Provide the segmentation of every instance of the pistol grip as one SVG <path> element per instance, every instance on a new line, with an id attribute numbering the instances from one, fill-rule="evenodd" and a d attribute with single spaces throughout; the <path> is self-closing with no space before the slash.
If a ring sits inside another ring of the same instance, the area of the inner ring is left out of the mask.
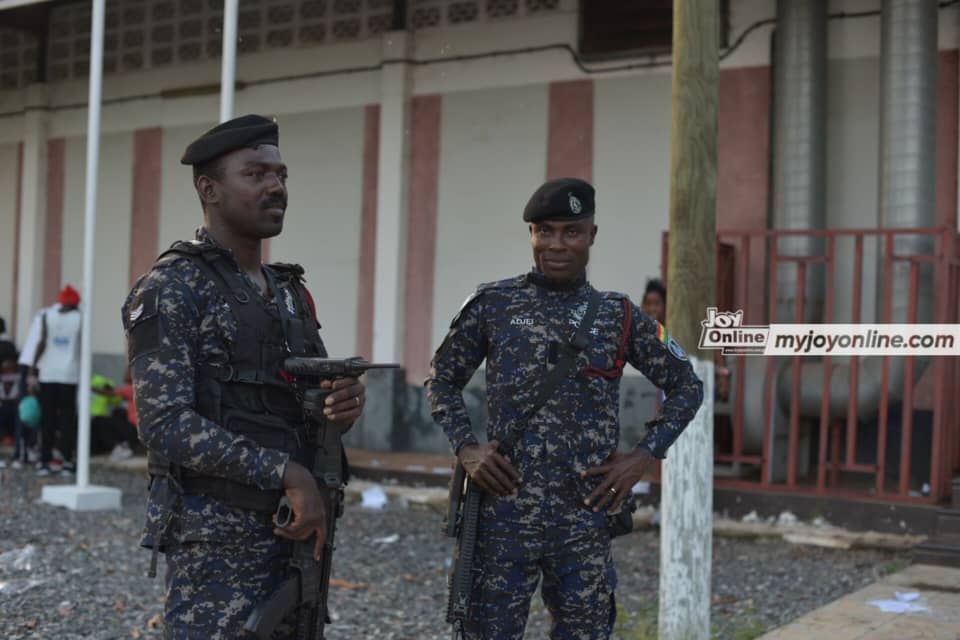
<path id="1" fill-rule="evenodd" d="M 319 420 L 324 418 L 324 412 L 325 402 L 328 396 L 332 393 L 332 389 L 313 388 L 304 394 L 303 405 L 304 411 L 309 415 Z"/>

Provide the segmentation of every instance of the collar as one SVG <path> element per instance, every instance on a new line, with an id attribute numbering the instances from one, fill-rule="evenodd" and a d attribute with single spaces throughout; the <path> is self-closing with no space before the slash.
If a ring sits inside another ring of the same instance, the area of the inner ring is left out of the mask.
<path id="1" fill-rule="evenodd" d="M 204 244 L 211 245 L 221 250 L 229 252 L 229 250 L 222 246 L 213 236 L 206 227 L 202 226 L 195 231 L 195 241 Z"/>
<path id="2" fill-rule="evenodd" d="M 252 290 L 269 301 L 273 301 L 273 285 L 270 277 L 273 273 L 267 274 L 268 270 L 267 265 L 261 264 L 261 269 L 265 272 L 268 285 L 265 293 L 260 290 L 253 281 L 239 266 L 233 256 L 233 252 L 229 249 L 221 245 L 205 226 L 200 226 L 195 233 L 195 242 L 211 246 L 218 250 L 230 258 L 232 267 L 250 288 Z"/>
<path id="3" fill-rule="evenodd" d="M 573 291 L 578 289 L 587 284 L 586 274 L 584 273 L 579 277 L 569 282 L 559 282 L 548 279 L 536 266 L 526 276 L 527 282 L 539 287 L 553 291 Z"/>

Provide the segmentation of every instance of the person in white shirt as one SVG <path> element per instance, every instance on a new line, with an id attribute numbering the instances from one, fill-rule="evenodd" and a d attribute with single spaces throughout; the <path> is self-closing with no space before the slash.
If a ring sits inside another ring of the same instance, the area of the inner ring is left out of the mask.
<path id="1" fill-rule="evenodd" d="M 42 413 L 41 432 L 41 467 L 37 475 L 47 475 L 60 471 L 53 463 L 53 448 L 56 443 L 64 457 L 62 473 L 72 474 L 75 470 L 74 458 L 77 436 L 77 391 L 80 373 L 81 314 L 79 308 L 80 296 L 72 286 L 66 285 L 60 293 L 58 306 L 45 310 L 41 317 L 41 335 L 35 356 L 34 367 L 38 372 Z"/>

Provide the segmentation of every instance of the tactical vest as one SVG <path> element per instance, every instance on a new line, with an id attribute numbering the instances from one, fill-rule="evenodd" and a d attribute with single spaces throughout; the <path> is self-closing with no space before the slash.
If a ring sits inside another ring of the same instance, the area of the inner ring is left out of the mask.
<path id="1" fill-rule="evenodd" d="M 295 389 L 281 371 L 284 359 L 291 356 L 327 357 L 301 278 L 303 269 L 295 265 L 273 264 L 264 269 L 273 298 L 269 303 L 240 274 L 226 251 L 208 244 L 179 241 L 159 257 L 172 254 L 190 259 L 216 286 L 237 321 L 238 335 L 226 362 L 216 364 L 204 363 L 197 366 L 195 383 L 198 414 L 223 428 L 250 439 L 263 447 L 291 453 L 291 459 L 310 468 L 312 462 L 301 402 Z M 221 477 L 204 475 L 169 462 L 153 452 L 148 453 L 148 465 L 152 476 L 168 476 L 173 486 L 184 494 L 206 494 L 232 506 L 267 513 L 274 512 L 282 495 L 282 490 L 265 490 Z"/>

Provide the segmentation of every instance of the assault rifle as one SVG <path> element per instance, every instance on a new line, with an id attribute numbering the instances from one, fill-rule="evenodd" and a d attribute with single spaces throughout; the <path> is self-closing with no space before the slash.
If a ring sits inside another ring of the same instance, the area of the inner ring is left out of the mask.
<path id="1" fill-rule="evenodd" d="M 445 525 L 446 535 L 457 539 L 453 570 L 449 575 L 447 616 L 446 621 L 453 626 L 453 640 L 459 640 L 465 637 L 465 627 L 469 612 L 473 577 L 473 569 L 482 494 L 481 488 L 474 483 L 458 459 L 450 485 L 448 509 Z"/>
<path id="2" fill-rule="evenodd" d="M 359 376 L 371 369 L 400 368 L 399 364 L 372 364 L 361 358 L 331 359 L 307 357 L 292 357 L 285 360 L 283 369 L 301 382 L 312 385 L 302 391 L 302 403 L 308 426 L 309 445 L 314 449 L 312 472 L 324 501 L 326 510 L 326 538 L 320 562 L 313 559 L 314 538 L 295 542 L 290 565 L 296 571 L 270 597 L 255 608 L 246 621 L 245 629 L 261 640 L 267 640 L 281 622 L 293 611 L 297 610 L 297 629 L 295 637 L 299 640 L 324 640 L 324 625 L 330 623 L 327 604 L 337 518 L 343 514 L 344 500 L 343 488 L 347 480 L 347 465 L 339 428 L 328 424 L 323 413 L 325 400 L 333 390 L 319 388 L 319 381 Z M 294 514 L 285 495 L 280 501 L 275 517 L 276 526 L 283 527 L 291 524 Z"/>

